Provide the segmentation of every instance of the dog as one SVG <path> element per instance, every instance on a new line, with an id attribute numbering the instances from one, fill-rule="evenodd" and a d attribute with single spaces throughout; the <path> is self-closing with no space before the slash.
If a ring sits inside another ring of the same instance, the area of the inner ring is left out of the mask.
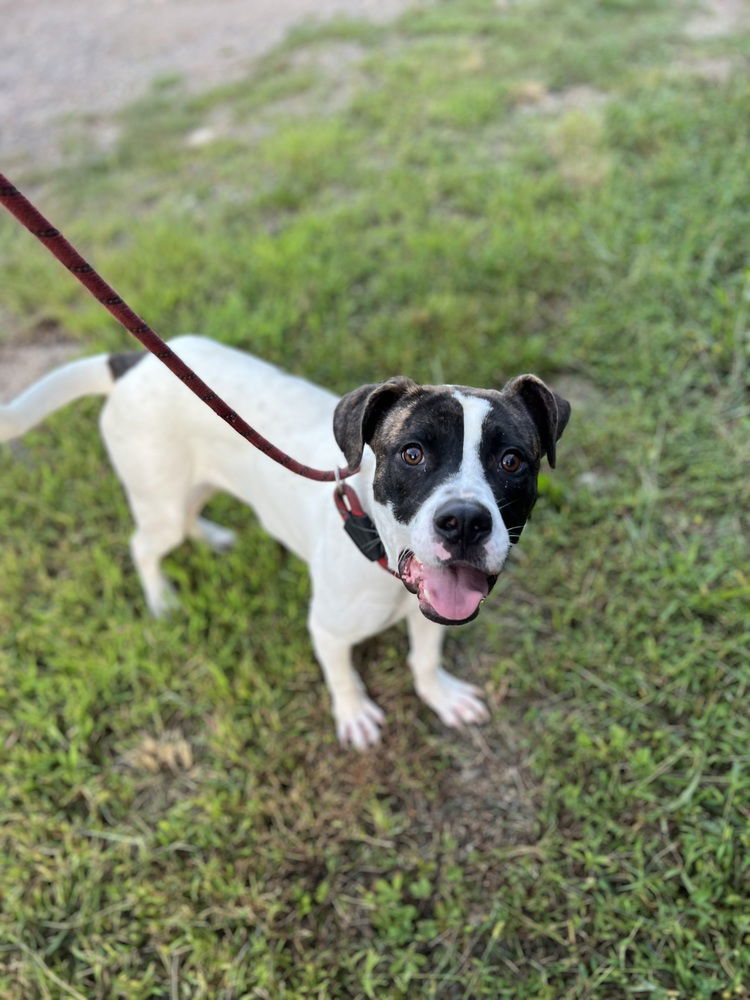
<path id="1" fill-rule="evenodd" d="M 187 537 L 202 540 L 218 551 L 232 546 L 234 533 L 200 516 L 212 493 L 223 490 L 252 506 L 266 531 L 309 565 L 312 588 L 307 627 L 327 684 L 340 743 L 362 750 L 378 743 L 385 715 L 368 695 L 351 662 L 354 645 L 405 618 L 409 637 L 409 663 L 418 695 L 450 727 L 483 722 L 489 717 L 478 688 L 451 675 L 440 665 L 444 627 L 470 622 L 491 590 L 536 501 L 538 469 L 544 455 L 554 468 L 557 443 L 568 421 L 571 406 L 533 374 L 520 374 L 499 390 L 449 385 L 419 385 L 403 375 L 355 389 L 342 398 L 253 356 L 199 336 L 187 335 L 172 340 L 169 346 L 262 435 L 297 459 L 328 470 L 344 458 L 357 473 L 349 481 L 378 534 L 390 572 L 365 558 L 345 532 L 328 487 L 294 475 L 245 442 L 152 355 L 142 353 L 93 356 L 59 367 L 0 410 L 0 442 L 18 437 L 54 411 L 79 397 L 97 393 L 108 397 L 100 416 L 101 436 L 125 490 L 136 526 L 129 545 L 151 614 L 161 617 L 176 605 L 175 593 L 159 567 L 163 557 Z"/>

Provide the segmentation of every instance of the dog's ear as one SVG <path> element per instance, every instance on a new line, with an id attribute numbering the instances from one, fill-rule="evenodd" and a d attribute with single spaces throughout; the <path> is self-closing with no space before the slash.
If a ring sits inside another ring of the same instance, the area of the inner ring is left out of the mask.
<path id="1" fill-rule="evenodd" d="M 333 424 L 334 436 L 351 469 L 357 468 L 361 460 L 364 447 L 370 441 L 379 422 L 389 409 L 412 388 L 416 388 L 416 384 L 410 379 L 403 376 L 396 376 L 382 383 L 365 385 L 346 394 L 338 403 L 334 413 Z"/>
<path id="2" fill-rule="evenodd" d="M 547 456 L 550 466 L 554 468 L 556 461 L 556 444 L 567 424 L 571 413 L 571 407 L 568 401 L 555 393 L 539 378 L 531 374 L 524 374 L 511 379 L 502 390 L 505 395 L 516 395 L 522 401 L 533 420 L 539 436 L 543 451 Z"/>

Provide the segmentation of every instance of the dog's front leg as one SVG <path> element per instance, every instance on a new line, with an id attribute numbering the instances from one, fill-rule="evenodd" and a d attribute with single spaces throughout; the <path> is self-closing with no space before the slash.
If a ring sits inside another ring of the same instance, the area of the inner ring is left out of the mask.
<path id="1" fill-rule="evenodd" d="M 380 738 L 380 727 L 385 717 L 383 712 L 367 695 L 362 682 L 353 667 L 351 655 L 352 647 L 349 642 L 331 633 L 311 616 L 308 625 L 316 655 L 322 669 L 331 697 L 338 738 L 343 745 L 350 745 L 361 751 L 378 743 Z"/>
<path id="2" fill-rule="evenodd" d="M 408 614 L 407 621 L 410 643 L 409 664 L 413 674 L 416 690 L 420 698 L 433 709 L 446 725 L 458 727 L 468 724 L 486 722 L 489 716 L 481 697 L 480 689 L 453 676 L 441 667 L 441 655 L 445 628 L 425 618 L 416 607 Z"/>

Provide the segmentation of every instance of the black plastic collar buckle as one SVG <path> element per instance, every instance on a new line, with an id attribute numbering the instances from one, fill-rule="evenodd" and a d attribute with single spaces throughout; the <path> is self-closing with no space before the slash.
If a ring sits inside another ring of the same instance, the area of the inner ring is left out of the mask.
<path id="1" fill-rule="evenodd" d="M 343 519 L 343 528 L 363 555 L 372 562 L 378 562 L 385 559 L 386 553 L 374 523 L 362 509 L 357 496 L 353 489 L 346 484 L 339 482 L 334 493 L 335 503 Z"/>

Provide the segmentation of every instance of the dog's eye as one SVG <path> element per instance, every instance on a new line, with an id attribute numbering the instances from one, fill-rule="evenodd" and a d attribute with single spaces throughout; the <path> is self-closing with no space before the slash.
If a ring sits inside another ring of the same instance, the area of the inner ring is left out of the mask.
<path id="1" fill-rule="evenodd" d="M 509 449 L 501 456 L 500 463 L 502 470 L 511 474 L 518 472 L 524 464 L 523 456 L 515 450 Z"/>
<path id="2" fill-rule="evenodd" d="M 418 465 L 424 460 L 424 453 L 422 447 L 414 442 L 404 447 L 401 452 L 401 457 L 406 464 L 413 467 Z"/>

